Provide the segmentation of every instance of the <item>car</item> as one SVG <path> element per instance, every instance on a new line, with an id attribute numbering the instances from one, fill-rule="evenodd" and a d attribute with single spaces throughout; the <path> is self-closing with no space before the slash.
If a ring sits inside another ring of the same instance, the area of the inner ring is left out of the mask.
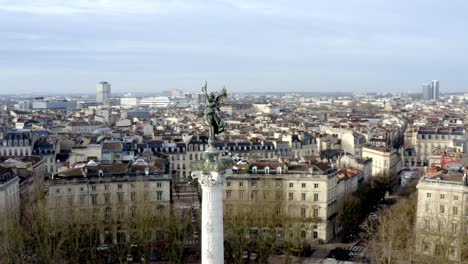
<path id="1" fill-rule="evenodd" d="M 365 256 L 364 252 L 360 251 L 358 252 L 350 252 L 349 256 L 354 257 L 363 257 Z"/>
<path id="2" fill-rule="evenodd" d="M 248 259 L 249 257 L 248 251 L 243 251 L 242 256 L 243 259 Z"/>
<path id="3" fill-rule="evenodd" d="M 133 256 L 131 254 L 127 254 L 127 259 L 126 257 L 127 263 L 132 263 L 134 260 Z"/>
<path id="4" fill-rule="evenodd" d="M 101 244 L 96 248 L 98 252 L 99 251 L 108 251 L 110 247 L 109 246 L 108 244 Z"/>
<path id="5" fill-rule="evenodd" d="M 149 260 L 152 262 L 158 261 L 159 259 L 157 252 L 153 250 L 151 253 Z"/>
<path id="6" fill-rule="evenodd" d="M 250 260 L 256 260 L 257 258 L 257 253 L 256 252 L 252 252 L 250 255 Z"/>
<path id="7" fill-rule="evenodd" d="M 193 237 L 195 238 L 193 239 L 198 239 L 199 237 L 198 233 L 199 232 L 195 231 Z"/>

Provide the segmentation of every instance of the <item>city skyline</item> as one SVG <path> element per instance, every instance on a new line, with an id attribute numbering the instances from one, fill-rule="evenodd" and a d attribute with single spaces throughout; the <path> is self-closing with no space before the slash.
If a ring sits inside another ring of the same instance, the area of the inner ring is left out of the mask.
<path id="1" fill-rule="evenodd" d="M 0 90 L 2 94 L 55 91 L 93 93 L 97 81 L 106 80 L 112 83 L 113 92 L 161 92 L 168 89 L 179 89 L 190 92 L 198 91 L 206 78 L 212 88 L 225 86 L 240 92 L 256 91 L 263 92 L 273 91 L 300 92 L 339 91 L 360 93 L 371 92 L 420 92 L 423 80 L 436 79 L 443 81 L 443 92 L 465 92 L 468 81 L 461 69 L 466 68 L 468 39 L 463 37 L 464 13 L 468 4 L 459 1 L 448 3 L 440 1 L 421 2 L 343 1 L 316 3 L 297 1 L 293 5 L 284 1 L 179 1 L 173 2 L 155 1 L 150 3 L 145 1 L 74 1 L 66 4 L 51 0 L 38 2 L 20 1 L 0 1 L 0 29 L 3 33 L 0 48 L 4 55 L 0 63 Z"/>

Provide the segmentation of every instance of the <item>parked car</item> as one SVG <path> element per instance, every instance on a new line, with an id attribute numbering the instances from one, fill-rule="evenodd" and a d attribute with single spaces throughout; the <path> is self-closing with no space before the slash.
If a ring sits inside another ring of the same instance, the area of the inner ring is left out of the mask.
<path id="1" fill-rule="evenodd" d="M 250 260 L 256 260 L 257 258 L 257 253 L 256 252 L 252 252 L 250 255 Z"/>
<path id="2" fill-rule="evenodd" d="M 109 249 L 110 248 L 108 244 L 101 244 L 97 247 L 97 251 L 108 251 Z"/>
<path id="3" fill-rule="evenodd" d="M 134 260 L 133 256 L 131 254 L 127 254 L 127 259 L 126 257 L 127 263 L 132 263 Z"/>

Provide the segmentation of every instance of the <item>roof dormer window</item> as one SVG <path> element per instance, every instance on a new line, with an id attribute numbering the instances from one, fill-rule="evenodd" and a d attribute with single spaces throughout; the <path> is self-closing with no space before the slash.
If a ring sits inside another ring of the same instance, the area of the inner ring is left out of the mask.
<path id="1" fill-rule="evenodd" d="M 253 166 L 252 169 L 252 173 L 256 174 L 257 172 L 257 166 Z"/>

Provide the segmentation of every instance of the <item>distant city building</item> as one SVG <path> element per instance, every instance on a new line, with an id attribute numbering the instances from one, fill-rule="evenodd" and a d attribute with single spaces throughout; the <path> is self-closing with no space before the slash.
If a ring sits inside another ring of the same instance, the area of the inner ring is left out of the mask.
<path id="1" fill-rule="evenodd" d="M 141 98 L 137 97 L 123 97 L 121 98 L 120 99 L 120 103 L 121 107 L 128 108 L 139 106 L 141 102 Z"/>
<path id="2" fill-rule="evenodd" d="M 439 81 L 437 80 L 433 80 L 432 83 L 432 90 L 433 94 L 432 99 L 436 100 L 439 99 L 440 95 L 439 97 Z"/>
<path id="3" fill-rule="evenodd" d="M 177 89 L 173 90 L 167 90 L 163 91 L 163 96 L 172 97 L 185 97 L 184 92 L 181 91 Z"/>
<path id="4" fill-rule="evenodd" d="M 436 100 L 440 98 L 439 85 L 439 81 L 437 80 L 433 80 L 431 84 L 427 83 L 424 83 L 422 86 L 422 99 L 425 100 Z"/>
<path id="5" fill-rule="evenodd" d="M 425 84 L 422 85 L 423 91 L 423 99 L 425 100 L 429 100 L 433 99 L 433 92 L 432 88 L 430 84 L 425 83 Z"/>
<path id="6" fill-rule="evenodd" d="M 97 97 L 96 98 L 98 102 L 104 103 L 109 101 L 111 96 L 111 86 L 109 83 L 105 82 L 101 82 L 99 83 L 98 83 L 96 88 L 97 93 Z"/>
<path id="7" fill-rule="evenodd" d="M 78 102 L 69 100 L 63 99 L 59 100 L 41 100 L 33 101 L 32 104 L 32 109 L 54 110 L 60 110 L 60 109 L 64 110 L 69 109 L 73 109 L 77 107 L 77 103 Z"/>
<path id="8" fill-rule="evenodd" d="M 170 102 L 169 98 L 167 97 L 161 96 L 163 97 L 148 97 L 141 99 L 141 105 L 159 108 L 164 108 L 168 106 Z"/>

